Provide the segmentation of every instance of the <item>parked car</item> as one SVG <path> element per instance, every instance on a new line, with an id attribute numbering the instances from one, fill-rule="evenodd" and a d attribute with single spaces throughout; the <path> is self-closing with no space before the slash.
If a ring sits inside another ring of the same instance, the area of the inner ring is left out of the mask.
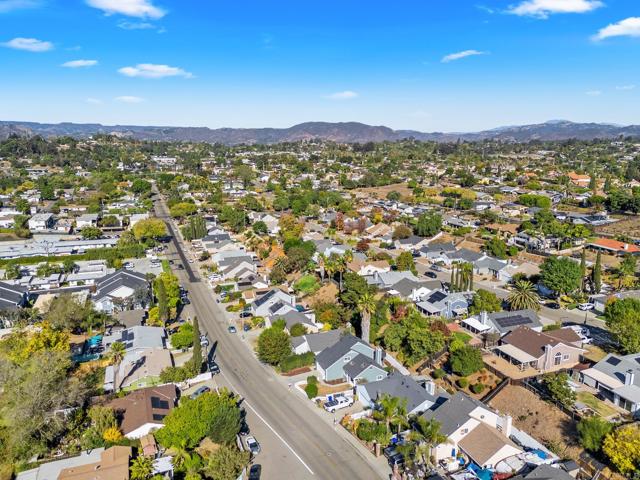
<path id="1" fill-rule="evenodd" d="M 551 309 L 552 309 L 556 310 L 561 308 L 560 304 L 556 302 L 548 302 L 550 303 L 545 303 L 545 306 Z"/>
<path id="2" fill-rule="evenodd" d="M 251 329 L 251 325 L 247 323 L 243 323 L 243 331 L 246 332 L 250 331 Z"/>
<path id="3" fill-rule="evenodd" d="M 427 271 L 426 273 L 425 271 L 425 276 L 433 279 L 437 278 L 437 274 L 436 273 L 431 271 Z"/>
<path id="4" fill-rule="evenodd" d="M 254 456 L 259 454 L 261 449 L 259 444 L 256 439 L 252 436 L 247 436 L 245 442 L 246 446 L 249 450 Z"/>
<path id="5" fill-rule="evenodd" d="M 177 267 L 180 270 L 184 270 L 184 265 L 182 264 L 178 264 Z"/>
<path id="6" fill-rule="evenodd" d="M 237 330 L 235 326 L 231 325 L 229 326 L 228 327 L 228 332 L 231 333 L 237 333 Z"/>
<path id="7" fill-rule="evenodd" d="M 244 311 L 239 314 L 240 318 L 248 318 L 253 317 L 253 313 L 249 312 L 246 312 Z"/>
<path id="8" fill-rule="evenodd" d="M 258 480 L 260 479 L 261 471 L 261 465 L 257 464 L 253 464 L 255 465 L 252 465 L 249 471 L 248 480 Z"/>
<path id="9" fill-rule="evenodd" d="M 242 436 L 246 436 L 250 433 L 250 429 L 246 421 L 243 421 L 240 428 L 239 433 Z"/>
<path id="10" fill-rule="evenodd" d="M 218 365 L 215 361 L 214 362 L 213 360 L 208 363 L 208 368 L 210 372 L 214 375 L 220 373 L 220 369 Z"/>
<path id="11" fill-rule="evenodd" d="M 197 398 L 205 393 L 210 392 L 210 388 L 206 386 L 201 386 L 189 396 L 193 400 L 197 399 Z"/>
<path id="12" fill-rule="evenodd" d="M 434 264 L 432 265 L 431 265 L 430 269 L 435 271 L 438 272 L 442 271 L 442 269 L 439 265 L 435 264 Z"/>
<path id="13" fill-rule="evenodd" d="M 209 341 L 207 337 L 205 336 L 206 337 L 201 337 L 200 341 L 200 345 L 203 347 L 208 347 L 209 345 Z"/>
<path id="14" fill-rule="evenodd" d="M 582 303 L 578 305 L 578 309 L 582 310 L 583 311 L 588 311 L 593 309 L 594 308 L 594 304 L 592 303 Z"/>
<path id="15" fill-rule="evenodd" d="M 396 465 L 400 466 L 404 465 L 405 462 L 404 455 L 400 453 L 395 453 L 395 454 L 389 457 L 388 460 L 389 465 L 393 468 Z"/>
<path id="16" fill-rule="evenodd" d="M 324 409 L 329 412 L 332 413 L 340 409 L 349 407 L 349 406 L 353 405 L 354 401 L 352 397 L 347 397 L 344 395 L 335 395 L 332 400 L 324 403 Z"/>

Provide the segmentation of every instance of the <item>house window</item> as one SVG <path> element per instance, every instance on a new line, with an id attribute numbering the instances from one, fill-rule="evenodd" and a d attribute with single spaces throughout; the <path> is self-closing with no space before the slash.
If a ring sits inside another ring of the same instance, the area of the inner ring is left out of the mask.
<path id="1" fill-rule="evenodd" d="M 554 357 L 554 365 L 560 365 L 562 358 L 562 354 L 560 353 L 556 353 Z"/>
<path id="2" fill-rule="evenodd" d="M 379 381 L 383 379 L 384 378 L 383 375 L 377 375 L 376 379 Z"/>
<path id="3" fill-rule="evenodd" d="M 562 358 L 564 360 L 562 361 L 566 361 L 569 360 L 569 356 L 568 354 L 564 354 Z"/>
<path id="4" fill-rule="evenodd" d="M 460 435 L 465 435 L 470 431 L 466 428 L 462 429 L 461 429 L 460 433 L 462 434 Z"/>

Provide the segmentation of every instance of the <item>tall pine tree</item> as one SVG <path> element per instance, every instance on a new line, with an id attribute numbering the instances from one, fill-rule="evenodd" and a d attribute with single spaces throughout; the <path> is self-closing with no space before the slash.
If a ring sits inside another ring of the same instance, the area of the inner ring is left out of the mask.
<path id="1" fill-rule="evenodd" d="M 598 250 L 595 264 L 592 271 L 592 278 L 594 289 L 596 294 L 600 293 L 602 286 L 602 282 L 601 277 L 602 273 L 601 260 L 601 252 Z"/>

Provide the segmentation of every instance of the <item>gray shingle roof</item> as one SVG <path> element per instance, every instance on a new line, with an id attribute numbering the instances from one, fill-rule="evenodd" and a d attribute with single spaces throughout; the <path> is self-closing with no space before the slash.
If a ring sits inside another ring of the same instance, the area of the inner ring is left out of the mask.
<path id="1" fill-rule="evenodd" d="M 297 347 L 306 341 L 308 344 L 311 352 L 320 352 L 334 345 L 339 341 L 343 331 L 339 330 L 330 330 L 330 331 L 304 335 L 300 337 L 293 337 L 291 340 L 293 346 Z"/>
<path id="2" fill-rule="evenodd" d="M 26 292 L 26 288 L 16 285 L 8 284 L 10 283 L 0 282 L 0 309 L 14 308 L 23 302 L 24 296 Z"/>
<path id="3" fill-rule="evenodd" d="M 407 400 L 407 411 L 411 412 L 417 407 L 426 401 L 434 403 L 438 403 L 439 398 L 444 398 L 439 395 L 435 396 L 432 395 L 410 376 L 402 375 L 398 373 L 394 373 L 382 380 L 365 384 L 364 387 L 373 401 L 380 399 L 385 393 L 393 397 L 403 398 Z"/>
<path id="4" fill-rule="evenodd" d="M 350 361 L 344 366 L 344 371 L 351 379 L 355 379 L 364 371 L 371 366 L 375 366 L 381 369 L 382 367 L 378 365 L 370 358 L 362 354 L 358 354 Z"/>
<path id="5" fill-rule="evenodd" d="M 350 334 L 346 334 L 340 338 L 338 342 L 322 351 L 317 355 L 316 359 L 319 364 L 324 370 L 332 365 L 344 355 L 350 351 L 355 344 L 362 343 L 360 339 Z"/>
<path id="6" fill-rule="evenodd" d="M 123 286 L 124 286 L 134 289 L 134 290 L 142 286 L 148 285 L 148 283 L 145 275 L 141 273 L 125 270 L 119 270 L 107 276 L 95 283 L 97 287 L 95 297 L 96 300 L 103 298 L 111 292 Z"/>
<path id="7" fill-rule="evenodd" d="M 449 436 L 468 420 L 470 413 L 478 407 L 490 409 L 480 401 L 474 399 L 463 393 L 457 392 L 454 396 L 447 400 L 434 410 L 429 410 L 422 415 L 428 420 L 433 419 L 439 422 L 441 427 L 440 430 L 444 435 Z"/>

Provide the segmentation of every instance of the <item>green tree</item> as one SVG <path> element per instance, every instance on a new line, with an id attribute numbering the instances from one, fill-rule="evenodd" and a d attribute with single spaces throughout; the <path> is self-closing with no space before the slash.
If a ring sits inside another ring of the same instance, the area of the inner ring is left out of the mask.
<path id="1" fill-rule="evenodd" d="M 197 212 L 197 208 L 195 204 L 188 202 L 179 202 L 170 207 L 169 212 L 172 218 L 183 218 L 194 214 Z"/>
<path id="2" fill-rule="evenodd" d="M 281 329 L 272 326 L 272 327 L 265 329 L 258 338 L 257 347 L 258 358 L 262 361 L 271 365 L 276 365 L 280 363 L 280 361 L 291 353 L 291 347 L 289 335 Z"/>
<path id="3" fill-rule="evenodd" d="M 581 287 L 582 292 L 585 292 L 585 288 L 586 284 L 585 285 L 586 273 L 586 250 L 583 248 L 581 252 L 580 272 L 581 280 Z"/>
<path id="4" fill-rule="evenodd" d="M 143 456 L 139 456 L 133 460 L 130 467 L 130 476 L 131 480 L 146 480 L 151 478 L 154 469 L 153 465 L 153 461 L 151 457 Z"/>
<path id="5" fill-rule="evenodd" d="M 101 238 L 103 234 L 101 229 L 97 227 L 89 226 L 84 226 L 80 231 L 81 234 L 83 239 L 96 239 Z"/>
<path id="6" fill-rule="evenodd" d="M 541 307 L 538 302 L 538 297 L 535 292 L 533 284 L 527 280 L 519 280 L 515 282 L 512 292 L 509 295 L 507 300 L 510 310 L 519 310 L 528 309 L 537 310 Z"/>
<path id="7" fill-rule="evenodd" d="M 377 408 L 373 411 L 374 418 L 384 421 L 386 425 L 387 431 L 390 431 L 391 424 L 396 424 L 399 429 L 402 424 L 406 422 L 407 410 L 407 398 L 394 397 L 387 393 L 385 393 L 377 400 L 376 404 Z"/>
<path id="8" fill-rule="evenodd" d="M 606 420 L 598 416 L 581 418 L 577 426 L 580 443 L 584 448 L 592 452 L 597 453 L 601 450 L 604 439 L 613 429 L 613 424 Z"/>
<path id="9" fill-rule="evenodd" d="M 607 327 L 619 343 L 623 351 L 628 354 L 640 352 L 640 299 L 634 298 L 626 298 L 624 299 L 612 299 L 607 302 L 604 315 Z"/>
<path id="10" fill-rule="evenodd" d="M 126 352 L 125 346 L 122 342 L 116 341 L 111 344 L 110 349 L 108 355 L 110 362 L 114 365 L 119 365 L 122 361 Z"/>
<path id="11" fill-rule="evenodd" d="M 166 447 L 178 447 L 192 449 L 198 445 L 203 438 L 211 433 L 213 428 L 219 428 L 220 430 L 216 437 L 219 442 L 232 444 L 241 425 L 235 421 L 241 417 L 236 396 L 223 388 L 218 392 L 208 392 L 193 400 L 188 398 L 183 399 L 179 406 L 170 411 L 164 419 L 164 427 L 155 433 L 156 438 L 160 444 Z M 238 409 L 238 417 L 229 413 L 230 409 Z"/>
<path id="12" fill-rule="evenodd" d="M 250 461 L 250 452 L 246 451 L 242 452 L 233 446 L 228 446 L 224 445 L 208 456 L 204 472 L 207 477 L 213 480 L 236 480 L 244 468 Z"/>
<path id="13" fill-rule="evenodd" d="M 185 366 L 188 370 L 191 376 L 195 376 L 200 374 L 202 368 L 203 360 L 202 345 L 201 347 L 200 332 L 198 318 L 194 316 L 193 323 L 193 333 L 192 337 L 193 345 L 193 349 L 192 356 Z"/>
<path id="14" fill-rule="evenodd" d="M 297 323 L 293 325 L 292 326 L 289 330 L 291 337 L 299 337 L 306 334 L 307 330 L 304 324 L 300 323 Z"/>
<path id="15" fill-rule="evenodd" d="M 367 291 L 362 295 L 358 301 L 357 306 L 361 319 L 361 339 L 368 343 L 370 339 L 371 316 L 375 313 L 376 307 L 376 302 L 373 293 Z"/>
<path id="16" fill-rule="evenodd" d="M 576 395 L 569 385 L 569 377 L 567 373 L 563 372 L 559 373 L 552 373 L 544 375 L 543 379 L 543 383 L 547 391 L 552 399 L 560 403 L 566 407 L 572 407 L 574 404 L 576 399 Z"/>
<path id="17" fill-rule="evenodd" d="M 630 278 L 633 279 L 635 278 L 635 274 L 637 259 L 635 256 L 627 254 L 624 257 L 618 268 L 618 277 L 619 281 L 618 288 L 621 288 L 624 283 Z"/>
<path id="18" fill-rule="evenodd" d="M 150 218 L 137 221 L 132 228 L 133 234 L 136 240 L 141 241 L 148 239 L 154 239 L 154 240 L 167 235 L 167 230 L 165 222 L 157 218 Z"/>
<path id="19" fill-rule="evenodd" d="M 581 276 L 580 265 L 567 257 L 561 257 L 553 256 L 545 259 L 540 268 L 542 281 L 546 287 L 560 295 L 566 295 L 575 292 L 580 288 L 581 282 Z"/>
<path id="20" fill-rule="evenodd" d="M 465 347 L 459 348 L 450 354 L 449 361 L 452 371 L 458 375 L 466 377 L 482 369 L 484 365 L 482 359 L 482 355 L 479 349 L 468 346 L 463 346 Z"/>
<path id="21" fill-rule="evenodd" d="M 485 247 L 486 251 L 491 255 L 499 259 L 504 259 L 508 258 L 508 251 L 506 243 L 502 239 L 497 236 L 493 236 L 490 240 L 486 242 Z"/>
<path id="22" fill-rule="evenodd" d="M 601 251 L 597 251 L 596 261 L 592 270 L 592 278 L 594 290 L 594 293 L 599 294 L 602 288 L 602 274 L 601 255 Z"/>
<path id="23" fill-rule="evenodd" d="M 427 237 L 431 237 L 435 235 L 441 231 L 442 225 L 442 216 L 435 212 L 427 212 L 429 213 L 424 213 L 418 217 L 418 219 L 413 232 L 417 235 Z"/>
<path id="24" fill-rule="evenodd" d="M 255 221 L 257 222 L 253 223 L 252 228 L 253 232 L 257 235 L 263 235 L 267 233 L 268 229 L 266 223 L 263 221 Z"/>
<path id="25" fill-rule="evenodd" d="M 411 271 L 415 276 L 417 273 L 417 271 L 413 257 L 411 252 L 403 252 L 396 258 L 396 267 L 398 271 Z"/>
<path id="26" fill-rule="evenodd" d="M 473 316 L 484 311 L 489 313 L 501 311 L 502 309 L 502 302 L 495 293 L 482 289 L 478 289 L 473 296 L 470 308 L 470 312 Z"/>

